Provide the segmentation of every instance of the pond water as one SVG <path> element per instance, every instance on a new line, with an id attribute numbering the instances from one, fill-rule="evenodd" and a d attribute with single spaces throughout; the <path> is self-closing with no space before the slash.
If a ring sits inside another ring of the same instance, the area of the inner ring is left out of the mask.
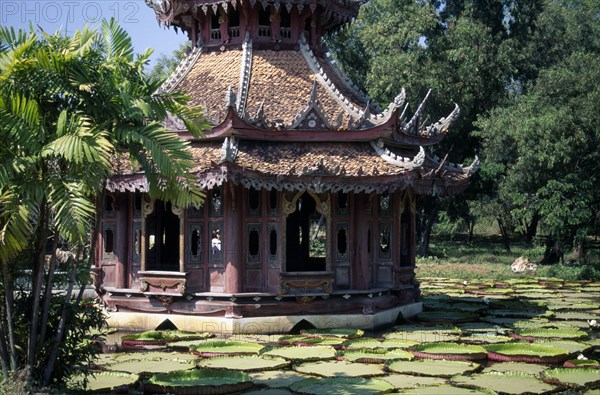
<path id="1" fill-rule="evenodd" d="M 130 393 L 179 393 L 308 394 L 367 394 L 390 393 L 419 394 L 600 394 L 600 343 L 597 323 L 600 319 L 600 283 L 568 282 L 555 279 L 521 278 L 505 282 L 484 281 L 466 282 L 459 280 L 421 278 L 424 311 L 411 321 L 377 333 L 364 333 L 358 330 L 316 330 L 294 335 L 240 335 L 208 338 L 208 334 L 169 332 L 150 333 L 137 342 L 118 332 L 107 336 L 107 344 L 117 344 L 119 352 L 102 354 L 96 362 L 94 377 L 89 378 L 86 391 Z M 74 379 L 70 386 L 76 391 L 82 391 L 81 381 Z"/>

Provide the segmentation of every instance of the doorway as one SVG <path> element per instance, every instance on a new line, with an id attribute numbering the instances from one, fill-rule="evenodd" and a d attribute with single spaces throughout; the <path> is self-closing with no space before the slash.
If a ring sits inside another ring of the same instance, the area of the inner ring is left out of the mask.
<path id="1" fill-rule="evenodd" d="M 325 215 L 317 210 L 317 203 L 311 195 L 305 192 L 297 199 L 294 213 L 289 214 L 286 220 L 286 272 L 326 271 L 327 249 L 327 219 Z"/>

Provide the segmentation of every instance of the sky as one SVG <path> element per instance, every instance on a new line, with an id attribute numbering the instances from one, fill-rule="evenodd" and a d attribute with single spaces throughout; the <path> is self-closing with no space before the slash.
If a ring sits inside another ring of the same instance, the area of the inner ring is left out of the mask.
<path id="1" fill-rule="evenodd" d="M 39 26 L 47 32 L 53 33 L 59 30 L 70 35 L 86 23 L 90 26 L 98 26 L 102 19 L 109 19 L 113 16 L 130 35 L 137 54 L 142 53 L 149 48 L 154 48 L 155 51 L 151 59 L 151 63 L 161 54 L 169 55 L 183 43 L 187 40 L 187 36 L 180 31 L 176 33 L 173 28 L 167 29 L 158 25 L 153 10 L 145 4 L 144 0 L 0 0 L 0 25 L 24 29 L 28 29 L 30 22 Z"/>

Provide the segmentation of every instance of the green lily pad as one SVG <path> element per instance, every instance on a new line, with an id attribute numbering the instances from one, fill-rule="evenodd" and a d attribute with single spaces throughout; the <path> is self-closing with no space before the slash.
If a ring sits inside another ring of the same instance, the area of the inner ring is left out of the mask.
<path id="1" fill-rule="evenodd" d="M 449 360 L 476 360 L 485 359 L 487 356 L 487 350 L 480 346 L 456 343 L 450 343 L 443 342 L 439 343 L 431 343 L 421 344 L 411 348 L 411 352 L 416 356 L 420 358 L 442 359 Z"/>
<path id="2" fill-rule="evenodd" d="M 541 344 L 519 343 L 506 343 L 504 344 L 496 344 L 486 345 L 485 348 L 488 352 L 488 359 L 493 361 L 510 362 L 528 362 L 533 363 L 556 362 L 562 362 L 568 358 L 569 352 L 564 349 Z"/>
<path id="3" fill-rule="evenodd" d="M 380 376 L 384 374 L 383 368 L 374 364 L 352 363 L 345 361 L 330 361 L 328 362 L 319 362 L 305 363 L 294 367 L 294 370 L 301 373 L 312 375 L 327 377 L 365 377 Z"/>
<path id="4" fill-rule="evenodd" d="M 150 377 L 143 383 L 144 393 L 158 393 L 185 394 L 193 393 L 196 394 L 225 394 L 243 391 L 252 388 L 253 384 L 248 375 L 244 372 L 224 371 L 191 370 L 187 371 L 180 371 L 167 374 L 157 374 Z"/>
<path id="5" fill-rule="evenodd" d="M 596 360 L 588 359 L 571 359 L 573 360 L 568 360 L 564 362 L 563 367 L 573 368 L 584 367 L 596 368 L 600 367 L 600 363 Z"/>
<path id="6" fill-rule="evenodd" d="M 297 393 L 303 394 L 326 395 L 330 394 L 343 395 L 368 395 L 383 394 L 393 390 L 394 387 L 389 383 L 381 379 L 354 377 L 332 377 L 323 379 L 310 378 L 295 383 L 290 386 L 291 390 Z"/>
<path id="7" fill-rule="evenodd" d="M 364 335 L 364 331 L 359 329 L 345 328 L 335 328 L 333 329 L 313 329 L 301 331 L 301 334 L 312 336 L 327 337 L 337 337 L 347 339 L 359 338 Z"/>
<path id="8" fill-rule="evenodd" d="M 85 387 L 86 393 L 110 393 L 113 389 L 126 386 L 132 386 L 138 379 L 138 375 L 129 373 L 104 371 L 93 372 L 91 376 L 87 376 L 87 383 Z M 83 375 L 78 375 L 71 378 L 68 383 L 68 387 L 75 391 L 80 390 L 84 388 L 84 379 L 86 379 Z"/>
<path id="9" fill-rule="evenodd" d="M 577 387 L 584 386 L 588 386 L 595 388 L 600 385 L 600 372 L 598 369 L 588 368 L 556 368 L 547 370 L 542 373 L 542 379 L 548 383 L 565 385 Z"/>
<path id="10" fill-rule="evenodd" d="M 571 340 L 564 340 L 560 339 L 558 340 L 544 339 L 535 340 L 532 344 L 536 344 L 549 346 L 564 349 L 571 353 L 583 352 L 591 348 L 591 345 L 587 342 L 579 342 Z"/>
<path id="11" fill-rule="evenodd" d="M 191 352 L 205 357 L 227 355 L 243 355 L 258 354 L 265 346 L 255 343 L 250 343 L 231 341 L 207 341 L 190 347 Z"/>
<path id="12" fill-rule="evenodd" d="M 579 339 L 587 337 L 587 333 L 578 329 L 550 328 L 522 328 L 524 329 L 519 329 L 515 332 L 514 336 L 518 338 L 529 340 L 542 339 L 546 339 L 550 338 L 555 339 Z"/>
<path id="13" fill-rule="evenodd" d="M 266 386 L 270 388 L 283 388 L 288 387 L 294 383 L 301 380 L 308 378 L 307 376 L 295 372 L 285 371 L 275 370 L 277 371 L 271 371 L 257 372 L 249 373 L 252 380 L 256 385 L 262 385 Z"/>
<path id="14" fill-rule="evenodd" d="M 464 374 L 474 372 L 480 368 L 479 364 L 471 362 L 438 360 L 420 360 L 416 361 L 396 361 L 386 364 L 388 370 L 398 373 L 428 376 L 449 377 L 459 374 Z"/>
<path id="15" fill-rule="evenodd" d="M 381 342 L 381 348 L 392 349 L 406 349 L 414 345 L 419 344 L 418 342 L 412 340 L 390 339 L 386 339 Z"/>
<path id="16" fill-rule="evenodd" d="M 332 347 L 326 346 L 298 347 L 300 346 L 291 346 L 287 347 L 281 347 L 272 349 L 263 353 L 262 355 L 280 357 L 288 360 L 299 361 L 314 361 L 335 359 L 336 355 L 336 351 Z"/>
<path id="17" fill-rule="evenodd" d="M 417 376 L 405 374 L 391 374 L 381 378 L 384 380 L 393 385 L 395 389 L 404 389 L 418 387 L 423 386 L 427 386 L 440 385 L 445 383 L 447 379 L 436 377 L 429 377 Z"/>
<path id="18" fill-rule="evenodd" d="M 398 394 L 423 395 L 438 395 L 442 394 L 447 395 L 495 395 L 493 392 L 476 389 L 465 388 L 457 387 L 446 384 L 447 385 L 430 386 L 426 386 L 414 388 L 398 392 Z"/>
<path id="19" fill-rule="evenodd" d="M 384 363 L 389 360 L 411 360 L 415 357 L 410 352 L 402 350 L 371 349 L 351 349 L 339 353 L 344 359 L 351 362 L 372 363 Z"/>
<path id="20" fill-rule="evenodd" d="M 343 343 L 343 348 L 350 349 L 379 348 L 382 346 L 380 340 L 373 338 L 366 337 L 362 338 L 348 340 Z"/>
<path id="21" fill-rule="evenodd" d="M 592 314 L 591 312 L 581 311 L 569 311 L 565 312 L 556 312 L 553 317 L 558 320 L 583 320 L 585 321 L 594 319 L 598 320 L 600 317 L 596 314 Z"/>
<path id="22" fill-rule="evenodd" d="M 516 362 L 502 362 L 498 363 L 494 363 L 490 366 L 483 369 L 482 373 L 497 372 L 518 372 L 536 375 L 548 368 L 548 366 L 539 364 Z"/>
<path id="23" fill-rule="evenodd" d="M 317 336 L 295 335 L 287 335 L 279 338 L 278 341 L 280 344 L 287 345 L 301 345 L 303 346 L 320 345 L 341 346 L 346 340 L 340 337 L 323 337 Z"/>
<path id="24" fill-rule="evenodd" d="M 293 393 L 285 389 L 279 388 L 271 388 L 267 389 L 262 389 L 252 390 L 248 392 L 244 392 L 243 395 L 294 395 Z"/>
<path id="25" fill-rule="evenodd" d="M 535 311 L 531 310 L 527 311 L 509 310 L 503 309 L 505 310 L 489 310 L 487 314 L 499 317 L 505 317 L 524 318 L 547 317 L 551 316 L 553 312 L 544 310 L 545 311 L 539 310 Z"/>
<path id="26" fill-rule="evenodd" d="M 479 315 L 473 313 L 457 311 L 426 311 L 421 313 L 417 314 L 416 318 L 418 321 L 430 324 L 455 323 L 476 321 L 479 317 Z"/>
<path id="27" fill-rule="evenodd" d="M 409 341 L 419 343 L 428 342 L 432 342 L 455 341 L 459 339 L 460 332 L 457 328 L 444 326 L 408 326 L 404 327 L 396 327 L 395 331 L 385 334 L 384 337 L 387 340 L 396 340 Z"/>
<path id="28" fill-rule="evenodd" d="M 195 360 L 190 360 L 170 358 L 166 359 L 162 358 L 148 357 L 138 359 L 134 359 L 137 355 L 133 354 L 131 359 L 116 360 L 105 367 L 105 369 L 122 372 L 137 373 L 137 374 L 145 372 L 154 373 L 166 373 L 179 370 L 192 369 L 195 365 Z"/>
<path id="29" fill-rule="evenodd" d="M 477 313 L 486 310 L 487 308 L 486 304 L 473 303 L 469 303 L 459 302 L 455 303 L 441 302 L 437 301 L 424 304 L 424 307 L 429 310 L 436 310 L 453 311 L 466 312 Z"/>
<path id="30" fill-rule="evenodd" d="M 198 364 L 199 368 L 220 369 L 228 369 L 232 370 L 250 372 L 272 370 L 280 369 L 289 366 L 290 362 L 282 358 L 278 358 L 274 357 L 266 358 L 254 355 L 239 355 L 237 356 L 233 356 L 209 358 L 201 360 Z"/>
<path id="31" fill-rule="evenodd" d="M 511 337 L 492 334 L 482 333 L 476 333 L 466 337 L 462 337 L 461 340 L 466 343 L 477 344 L 488 344 L 503 343 L 511 341 Z"/>
<path id="32" fill-rule="evenodd" d="M 542 382 L 532 375 L 519 372 L 492 372 L 488 373 L 476 374 L 469 376 L 464 375 L 452 377 L 451 381 L 455 384 L 481 388 L 508 394 L 521 394 L 525 393 L 532 394 L 542 394 L 555 389 L 552 385 Z"/>

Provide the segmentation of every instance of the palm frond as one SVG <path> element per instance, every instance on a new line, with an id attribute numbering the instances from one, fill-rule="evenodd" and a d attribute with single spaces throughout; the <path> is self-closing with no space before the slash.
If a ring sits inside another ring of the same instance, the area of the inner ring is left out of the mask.
<path id="1" fill-rule="evenodd" d="M 35 211 L 30 202 L 17 195 L 11 190 L 5 190 L 0 196 L 0 264 L 6 264 L 28 246 L 31 237 L 33 232 L 34 215 Z"/>
<path id="2" fill-rule="evenodd" d="M 112 18 L 108 21 L 104 20 L 102 22 L 100 41 L 108 58 L 123 57 L 132 62 L 134 51 L 131 38 L 127 32 L 118 24 L 114 18 Z"/>
<path id="3" fill-rule="evenodd" d="M 95 207 L 89 196 L 87 196 L 83 193 L 80 182 L 69 182 L 61 178 L 60 175 L 55 175 L 49 179 L 50 190 L 48 202 L 50 207 L 54 209 L 54 224 L 57 230 L 65 239 L 74 244 L 83 243 L 89 236 L 91 229 L 91 224 L 95 217 Z"/>

